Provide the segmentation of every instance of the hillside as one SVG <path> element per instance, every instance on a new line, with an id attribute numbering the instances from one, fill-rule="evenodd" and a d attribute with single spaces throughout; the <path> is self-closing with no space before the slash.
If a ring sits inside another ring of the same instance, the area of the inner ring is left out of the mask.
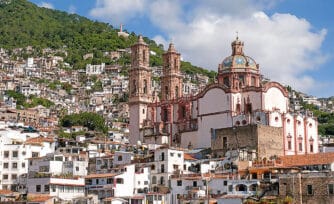
<path id="1" fill-rule="evenodd" d="M 84 17 L 74 14 L 69 14 L 65 12 L 39 7 L 25 0 L 0 0 L 0 47 L 7 49 L 22 48 L 32 45 L 35 51 L 21 57 L 27 57 L 30 55 L 36 56 L 41 55 L 41 49 L 49 47 L 55 49 L 65 49 L 69 55 L 64 60 L 72 65 L 75 69 L 84 67 L 88 63 L 111 63 L 109 59 L 103 57 L 103 52 L 126 48 L 133 44 L 137 39 L 137 35 L 132 32 L 127 39 L 117 36 L 118 30 L 108 24 L 90 20 Z M 162 45 L 157 45 L 152 39 L 144 38 L 149 45 L 151 50 L 155 51 L 158 55 L 152 56 L 151 65 L 162 65 L 161 55 L 163 52 Z M 189 63 L 182 63 L 182 71 L 189 73 L 201 73 L 213 78 L 216 73 L 194 66 Z M 87 53 L 93 53 L 95 58 L 84 61 L 82 56 Z"/>

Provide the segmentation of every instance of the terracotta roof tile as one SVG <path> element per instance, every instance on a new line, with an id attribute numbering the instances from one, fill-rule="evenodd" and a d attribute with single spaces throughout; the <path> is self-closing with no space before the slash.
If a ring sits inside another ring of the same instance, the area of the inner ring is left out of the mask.
<path id="1" fill-rule="evenodd" d="M 319 153 L 315 154 L 297 155 L 292 155 L 280 157 L 281 161 L 282 159 L 283 166 L 287 167 L 298 166 L 316 165 L 333 163 L 334 161 L 334 152 L 330 152 L 328 153 Z"/>
<path id="2" fill-rule="evenodd" d="M 4 195 L 14 193 L 10 190 L 7 190 L 3 189 L 5 190 L 0 190 L 0 195 Z"/>
<path id="3" fill-rule="evenodd" d="M 184 156 L 184 160 L 198 160 L 194 158 L 190 155 L 190 154 L 185 153 Z"/>

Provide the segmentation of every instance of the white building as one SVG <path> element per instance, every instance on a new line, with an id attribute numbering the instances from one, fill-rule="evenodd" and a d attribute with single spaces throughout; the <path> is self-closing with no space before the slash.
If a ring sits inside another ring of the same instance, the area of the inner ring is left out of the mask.
<path id="1" fill-rule="evenodd" d="M 86 75 L 99 75 L 103 73 L 105 69 L 105 63 L 101 63 L 100 65 L 95 65 L 87 64 L 86 67 Z"/>
<path id="2" fill-rule="evenodd" d="M 35 157 L 44 156 L 49 153 L 53 152 L 55 149 L 55 141 L 51 138 L 47 138 L 39 136 L 38 137 L 38 133 L 34 133 L 26 132 L 21 129 L 15 129 L 17 130 L 6 128 L 8 129 L 0 130 L 0 174 L 1 178 L 0 189 L 9 189 L 14 191 L 19 190 L 19 186 L 20 178 L 28 173 L 28 162 L 27 158 L 31 158 Z"/>
<path id="3" fill-rule="evenodd" d="M 87 174 L 88 160 L 86 154 L 71 154 L 65 153 L 63 154 L 48 154 L 47 156 L 29 159 L 29 170 L 27 180 L 27 187 L 28 193 L 37 194 L 47 194 L 51 196 L 56 196 L 64 200 L 71 201 L 76 198 L 85 197 L 85 181 L 84 176 L 88 175 Z"/>

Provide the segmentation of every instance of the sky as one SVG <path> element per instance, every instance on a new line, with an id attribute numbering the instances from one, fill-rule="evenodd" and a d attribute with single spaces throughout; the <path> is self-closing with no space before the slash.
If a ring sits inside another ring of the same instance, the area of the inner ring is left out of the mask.
<path id="1" fill-rule="evenodd" d="M 177 50 L 181 53 L 182 59 L 198 66 L 217 71 L 218 66 L 226 57 L 231 55 L 231 42 L 238 36 L 240 40 L 244 41 L 244 53 L 254 59 L 260 66 L 261 73 L 270 80 L 279 82 L 285 85 L 289 85 L 294 89 L 318 97 L 327 97 L 334 96 L 334 8 L 334 0 L 328 0 L 198 0 L 29 0 L 39 6 L 79 14 L 90 19 L 108 23 L 118 28 L 121 23 L 126 31 L 146 36 L 167 47 L 170 42 L 174 43 Z"/>

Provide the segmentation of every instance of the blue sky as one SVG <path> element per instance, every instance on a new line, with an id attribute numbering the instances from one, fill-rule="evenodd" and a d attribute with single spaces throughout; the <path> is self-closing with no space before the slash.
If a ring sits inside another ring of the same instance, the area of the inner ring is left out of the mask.
<path id="1" fill-rule="evenodd" d="M 30 0 L 38 5 L 81 15 L 91 19 L 109 23 L 117 28 L 121 22 L 126 30 L 149 37 L 166 46 L 171 40 L 181 54 L 183 59 L 211 70 L 217 70 L 218 65 L 223 59 L 231 54 L 230 44 L 235 38 L 238 31 L 239 38 L 245 42 L 245 54 L 253 57 L 260 66 L 261 71 L 264 76 L 278 82 L 291 86 L 297 90 L 319 97 L 325 97 L 334 96 L 334 83 L 333 79 L 334 73 L 334 11 L 334 1 L 329 0 L 207 0 L 82 0 Z"/>

